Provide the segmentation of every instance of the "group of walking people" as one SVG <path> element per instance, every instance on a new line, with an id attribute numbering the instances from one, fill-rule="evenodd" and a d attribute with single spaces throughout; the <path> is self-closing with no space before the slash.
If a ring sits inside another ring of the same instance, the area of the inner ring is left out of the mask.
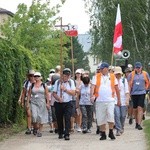
<path id="1" fill-rule="evenodd" d="M 48 77 L 46 83 L 43 83 L 41 73 L 39 72 L 34 72 L 34 70 L 30 70 L 28 73 L 28 79 L 29 80 L 25 81 L 21 95 L 19 99 L 19 103 L 26 108 L 27 118 L 27 128 L 26 134 L 31 134 L 31 130 L 33 127 L 33 134 L 41 138 L 42 132 L 43 124 L 49 122 L 50 126 L 50 133 L 54 132 L 58 134 L 58 138 L 61 139 L 70 140 L 70 134 L 75 131 L 84 133 L 91 133 L 93 118 L 96 118 L 97 129 L 96 133 L 100 134 L 100 140 L 107 140 L 106 128 L 106 124 L 108 123 L 109 129 L 108 137 L 112 140 L 116 139 L 115 135 L 120 136 L 124 131 L 125 120 L 127 115 L 128 110 L 128 106 L 131 106 L 130 103 L 133 102 L 133 116 L 130 112 L 130 119 L 135 118 L 135 128 L 142 131 L 142 120 L 144 109 L 144 104 L 146 91 L 149 89 L 149 76 L 147 72 L 143 71 L 141 62 L 136 62 L 133 68 L 129 67 L 125 69 L 125 73 L 123 73 L 122 69 L 119 65 L 114 67 L 103 61 L 100 65 L 98 65 L 96 74 L 90 80 L 89 72 L 82 69 L 77 69 L 75 72 L 75 77 L 71 77 L 71 70 L 68 68 L 63 69 L 61 75 L 61 67 L 57 65 L 55 69 L 51 69 Z M 114 129 L 116 129 L 116 134 L 114 134 Z"/>

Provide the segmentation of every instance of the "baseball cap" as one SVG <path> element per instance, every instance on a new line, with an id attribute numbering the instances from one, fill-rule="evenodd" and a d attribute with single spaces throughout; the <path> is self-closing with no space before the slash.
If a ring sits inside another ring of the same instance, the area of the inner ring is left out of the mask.
<path id="1" fill-rule="evenodd" d="M 72 74 L 71 73 L 71 70 L 69 68 L 65 68 L 63 71 L 63 74 L 68 75 Z"/>
<path id="2" fill-rule="evenodd" d="M 135 68 L 141 68 L 142 66 L 141 62 L 136 62 L 135 64 Z"/>
<path id="3" fill-rule="evenodd" d="M 81 69 L 78 69 L 74 72 L 76 73 L 80 73 L 81 74 L 82 73 Z"/>
<path id="4" fill-rule="evenodd" d="M 130 68 L 126 68 L 124 72 L 127 73 L 128 72 L 132 72 L 132 69 Z"/>
<path id="5" fill-rule="evenodd" d="M 100 65 L 100 69 L 109 68 L 109 64 L 105 62 L 104 62 Z"/>

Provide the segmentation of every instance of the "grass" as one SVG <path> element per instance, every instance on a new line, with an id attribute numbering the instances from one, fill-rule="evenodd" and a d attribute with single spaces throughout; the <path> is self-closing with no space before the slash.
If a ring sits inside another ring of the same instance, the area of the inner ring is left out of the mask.
<path id="1" fill-rule="evenodd" d="M 146 120 L 145 120 L 143 124 L 144 126 L 144 131 L 145 133 L 147 146 L 148 150 L 150 149 L 150 119 Z"/>
<path id="2" fill-rule="evenodd" d="M 15 124 L 13 125 L 4 125 L 0 127 L 0 141 L 4 141 L 2 140 L 7 139 L 11 136 L 24 130 L 25 128 L 25 126 L 23 125 L 19 125 Z"/>

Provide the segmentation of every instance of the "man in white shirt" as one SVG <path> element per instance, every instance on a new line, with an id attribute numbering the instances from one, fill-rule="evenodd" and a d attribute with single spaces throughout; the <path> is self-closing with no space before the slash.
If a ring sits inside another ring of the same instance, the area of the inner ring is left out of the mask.
<path id="1" fill-rule="evenodd" d="M 71 70 L 69 68 L 65 68 L 63 71 L 62 80 L 57 80 L 55 83 L 53 91 L 53 95 L 56 100 L 54 104 L 57 120 L 58 127 L 58 131 L 59 137 L 57 138 L 61 139 L 63 138 L 63 134 L 64 132 L 64 136 L 65 140 L 70 140 L 69 133 L 71 122 L 72 104 L 71 102 L 72 98 L 75 94 L 75 85 L 73 80 L 71 79 L 70 78 L 71 74 Z M 64 131 L 64 126 L 65 128 L 65 134 Z M 63 121 L 64 118 L 64 123 Z"/>
<path id="2" fill-rule="evenodd" d="M 114 99 L 115 93 L 116 93 L 118 101 L 117 105 L 120 105 L 120 94 L 116 77 L 111 73 L 109 73 L 109 67 L 108 63 L 104 62 L 100 65 L 101 73 L 98 73 L 94 78 L 93 76 L 92 85 L 92 91 L 93 95 L 91 95 L 91 98 L 95 96 L 97 97 L 96 100 L 96 113 L 97 125 L 100 126 L 101 135 L 100 140 L 106 140 L 106 125 L 107 121 L 109 125 L 109 135 L 108 135 L 113 141 L 115 138 L 115 137 L 113 133 L 114 121 L 114 115 L 115 97 Z"/>

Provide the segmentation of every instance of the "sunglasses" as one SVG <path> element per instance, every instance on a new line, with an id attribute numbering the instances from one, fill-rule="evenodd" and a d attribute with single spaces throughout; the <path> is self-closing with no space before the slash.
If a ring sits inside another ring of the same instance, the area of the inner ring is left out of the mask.
<path id="1" fill-rule="evenodd" d="M 35 75 L 37 76 L 33 76 L 36 77 L 41 77 L 39 76 Z"/>
<path id="2" fill-rule="evenodd" d="M 34 75 L 30 74 L 29 77 L 34 77 Z"/>

